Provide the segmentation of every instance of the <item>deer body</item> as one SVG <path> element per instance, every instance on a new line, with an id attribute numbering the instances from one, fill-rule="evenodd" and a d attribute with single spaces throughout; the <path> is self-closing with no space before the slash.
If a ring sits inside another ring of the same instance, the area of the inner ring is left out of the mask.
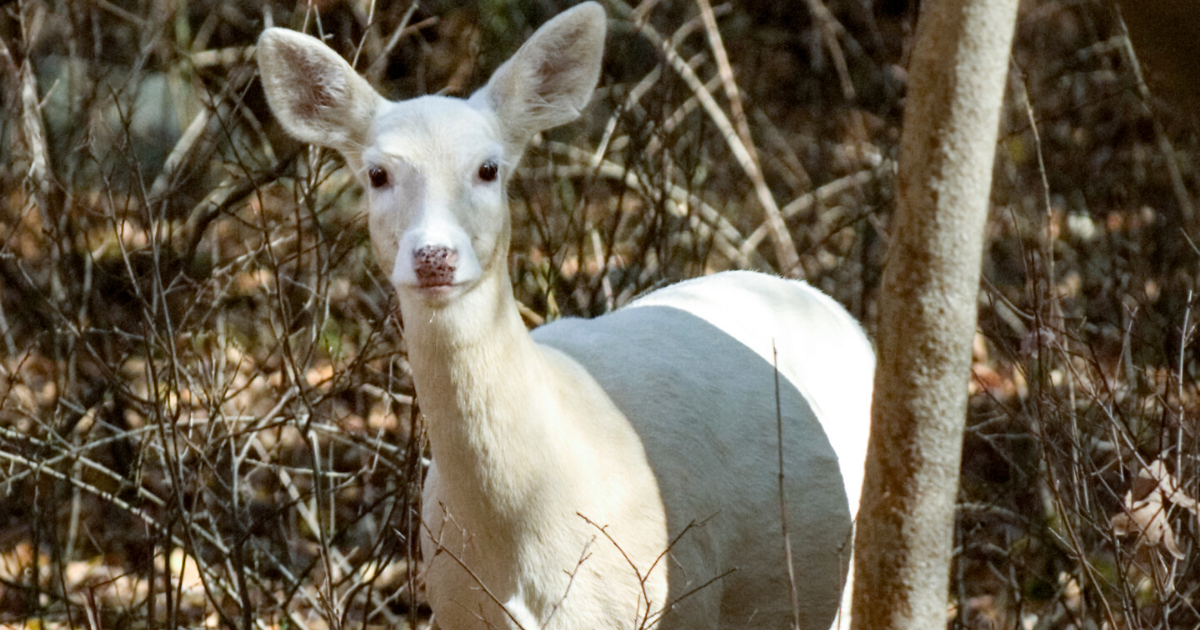
<path id="1" fill-rule="evenodd" d="M 373 248 L 399 295 L 409 359 L 433 454 L 423 496 L 422 546 L 428 595 L 438 625 L 447 630 L 474 628 L 782 628 L 793 621 L 780 503 L 780 451 L 801 628 L 828 628 L 839 605 L 851 550 L 851 514 L 856 510 L 867 438 L 874 356 L 857 323 L 831 299 L 802 283 L 748 272 L 723 273 L 661 289 L 612 314 L 593 320 L 562 320 L 529 333 L 520 318 L 508 273 L 509 220 L 505 184 L 531 135 L 575 118 L 596 85 L 605 31 L 604 11 L 588 2 L 550 21 L 469 100 L 429 96 L 396 103 L 386 102 L 329 49 L 313 38 L 273 28 L 260 38 L 259 59 L 268 100 L 287 129 L 302 140 L 337 148 L 366 186 Z"/>

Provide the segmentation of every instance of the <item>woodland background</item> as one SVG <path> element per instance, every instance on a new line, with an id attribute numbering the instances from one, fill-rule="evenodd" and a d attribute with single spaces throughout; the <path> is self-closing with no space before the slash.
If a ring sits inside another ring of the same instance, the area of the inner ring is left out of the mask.
<path id="1" fill-rule="evenodd" d="M 359 192 L 335 154 L 301 146 L 284 135 L 267 109 L 253 62 L 253 43 L 267 22 L 323 35 L 390 99 L 438 91 L 465 96 L 568 0 L 507 3 L 320 1 L 277 3 L 194 0 L 8 0 L 0 7 L 0 624 L 41 628 L 265 628 L 420 627 L 426 620 L 415 542 L 424 445 L 394 295 L 372 260 Z M 948 615 L 953 628 L 1200 628 L 1200 544 L 1195 324 L 1200 188 L 1198 8 L 1189 0 L 1111 4 L 1098 0 L 1026 0 L 1021 9 L 992 193 Z M 608 1 L 611 29 L 601 89 L 582 121 L 539 138 L 512 184 L 512 276 L 530 326 L 558 317 L 599 315 L 662 283 L 727 268 L 750 267 L 803 277 L 842 301 L 870 329 L 888 236 L 915 0 L 752 0 L 714 5 L 708 0 Z M 784 217 L 787 233 L 769 230 L 771 213 Z"/>

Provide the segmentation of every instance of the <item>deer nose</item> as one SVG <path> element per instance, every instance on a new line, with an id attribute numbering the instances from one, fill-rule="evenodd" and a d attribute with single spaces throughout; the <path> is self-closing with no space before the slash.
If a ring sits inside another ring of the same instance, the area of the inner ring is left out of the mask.
<path id="1" fill-rule="evenodd" d="M 458 254 L 455 249 L 441 245 L 426 245 L 414 251 L 414 271 L 418 281 L 418 285 L 423 288 L 429 287 L 448 286 L 453 284 L 458 261 Z"/>

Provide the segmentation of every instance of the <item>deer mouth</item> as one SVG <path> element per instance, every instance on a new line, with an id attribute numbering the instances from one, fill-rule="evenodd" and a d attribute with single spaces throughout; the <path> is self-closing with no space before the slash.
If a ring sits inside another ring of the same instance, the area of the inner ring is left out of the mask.
<path id="1" fill-rule="evenodd" d="M 420 289 L 447 289 L 455 286 L 451 278 L 425 278 L 423 277 L 418 279 L 417 287 Z"/>

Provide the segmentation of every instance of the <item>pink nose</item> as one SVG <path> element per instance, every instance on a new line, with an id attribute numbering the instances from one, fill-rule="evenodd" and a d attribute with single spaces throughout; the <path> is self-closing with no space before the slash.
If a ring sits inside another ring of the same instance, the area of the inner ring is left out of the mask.
<path id="1" fill-rule="evenodd" d="M 437 245 L 431 245 L 419 248 L 414 254 L 414 269 L 420 287 L 427 287 L 448 286 L 453 284 L 458 257 L 456 250 L 449 247 Z"/>

